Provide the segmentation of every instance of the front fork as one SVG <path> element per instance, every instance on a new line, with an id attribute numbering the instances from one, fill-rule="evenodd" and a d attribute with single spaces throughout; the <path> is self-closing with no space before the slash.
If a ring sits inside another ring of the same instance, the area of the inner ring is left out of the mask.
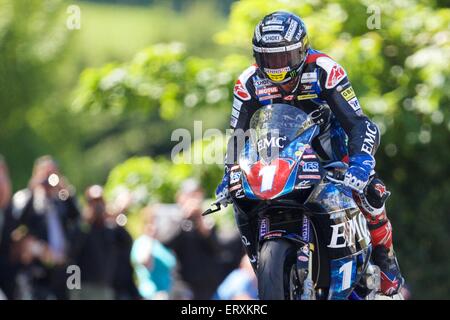
<path id="1" fill-rule="evenodd" d="M 315 300 L 315 296 L 314 283 L 312 279 L 313 269 L 313 253 L 315 249 L 314 244 L 312 240 L 311 233 L 311 227 L 310 222 L 306 215 L 303 215 L 302 228 L 302 239 L 305 243 L 297 252 L 296 267 L 300 286 L 302 287 L 301 300 Z"/>

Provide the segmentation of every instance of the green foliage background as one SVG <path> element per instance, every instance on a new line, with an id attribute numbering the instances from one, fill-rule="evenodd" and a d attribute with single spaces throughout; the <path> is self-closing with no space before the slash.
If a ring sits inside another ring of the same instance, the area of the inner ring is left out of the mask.
<path id="1" fill-rule="evenodd" d="M 392 1 L 332 0 L 244 0 L 232 3 L 228 17 L 223 6 L 217 11 L 219 1 L 190 1 L 182 5 L 176 1 L 150 1 L 142 6 L 109 5 L 75 1 L 81 8 L 81 30 L 69 30 L 64 26 L 69 2 L 54 0 L 42 1 L 0 0 L 0 151 L 8 160 L 16 190 L 26 184 L 34 157 L 50 152 L 60 161 L 66 175 L 81 190 L 91 183 L 106 183 L 107 194 L 112 198 L 122 188 L 130 189 L 136 197 L 135 210 L 149 201 L 172 201 L 179 183 L 188 176 L 198 176 L 210 196 L 223 171 L 218 165 L 181 165 L 170 162 L 170 152 L 176 142 L 171 141 L 171 132 L 179 127 L 193 131 L 193 120 L 203 120 L 203 130 L 214 128 L 227 129 L 231 107 L 231 91 L 235 77 L 252 61 L 250 41 L 255 24 L 268 12 L 283 9 L 292 11 L 305 18 L 313 47 L 332 56 L 346 68 L 363 108 L 379 125 L 383 133 L 381 146 L 377 154 L 377 170 L 393 192 L 388 204 L 388 213 L 393 223 L 396 249 L 405 276 L 415 298 L 450 298 L 449 206 L 450 202 L 449 145 L 450 117 L 449 113 L 450 81 L 450 13 L 448 1 L 396 0 Z M 367 20 L 380 9 L 380 29 L 368 28 Z"/>

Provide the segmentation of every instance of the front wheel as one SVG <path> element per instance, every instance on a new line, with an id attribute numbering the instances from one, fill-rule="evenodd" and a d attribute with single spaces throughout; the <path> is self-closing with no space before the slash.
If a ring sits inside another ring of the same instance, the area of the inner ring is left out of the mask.
<path id="1" fill-rule="evenodd" d="M 287 300 L 293 298 L 292 291 L 297 289 L 298 283 L 292 282 L 292 272 L 296 267 L 296 248 L 294 244 L 284 239 L 278 239 L 274 240 L 269 240 L 263 243 L 260 252 L 257 273 L 259 298 L 262 300 Z"/>

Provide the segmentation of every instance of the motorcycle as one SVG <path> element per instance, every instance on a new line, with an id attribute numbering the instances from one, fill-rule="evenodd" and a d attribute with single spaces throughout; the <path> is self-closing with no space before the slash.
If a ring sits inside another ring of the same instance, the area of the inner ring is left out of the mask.
<path id="1" fill-rule="evenodd" d="M 258 240 L 257 274 L 259 298 L 263 300 L 273 300 L 375 299 L 380 289 L 380 270 L 371 261 L 372 244 L 366 220 L 353 199 L 351 190 L 341 183 L 347 164 L 340 162 L 334 162 L 323 165 L 311 145 L 320 130 L 314 119 L 314 113 L 309 115 L 297 108 L 286 104 L 274 104 L 265 106 L 256 111 L 250 121 L 250 133 L 245 141 L 237 164 L 231 168 L 229 190 L 235 210 L 258 219 Z M 204 214 L 220 211 L 221 207 L 219 198 Z"/>

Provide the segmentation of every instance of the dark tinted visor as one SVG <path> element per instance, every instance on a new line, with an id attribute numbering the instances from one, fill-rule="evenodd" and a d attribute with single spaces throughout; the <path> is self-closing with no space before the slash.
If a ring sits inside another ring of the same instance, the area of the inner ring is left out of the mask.
<path id="1" fill-rule="evenodd" d="M 267 78 L 273 82 L 280 83 L 286 82 L 296 75 L 297 70 L 303 65 L 307 52 L 306 50 L 301 50 L 302 43 L 298 43 L 292 48 L 286 47 L 264 48 L 254 46 L 255 59 L 258 65 L 267 77 Z"/>
<path id="2" fill-rule="evenodd" d="M 288 67 L 292 70 L 294 70 L 301 65 L 305 57 L 305 52 L 302 53 L 300 50 L 296 49 L 297 50 L 286 51 L 288 52 L 266 53 L 256 53 L 256 59 L 259 66 L 263 69 L 280 69 Z"/>

